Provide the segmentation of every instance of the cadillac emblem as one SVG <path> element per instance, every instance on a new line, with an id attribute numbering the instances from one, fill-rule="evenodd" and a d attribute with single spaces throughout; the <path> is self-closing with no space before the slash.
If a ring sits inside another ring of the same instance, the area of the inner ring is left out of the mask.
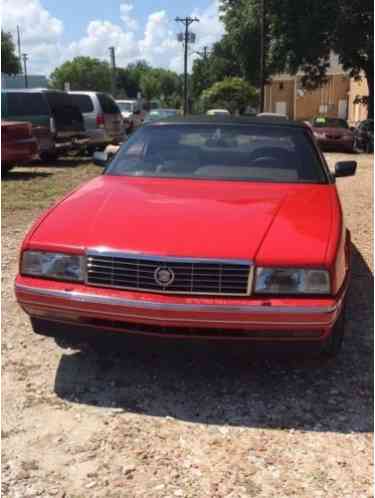
<path id="1" fill-rule="evenodd" d="M 163 287 L 166 287 L 172 284 L 175 278 L 175 275 L 172 269 L 168 267 L 162 266 L 158 266 L 160 267 L 157 267 L 154 273 L 154 279 L 157 284 Z"/>

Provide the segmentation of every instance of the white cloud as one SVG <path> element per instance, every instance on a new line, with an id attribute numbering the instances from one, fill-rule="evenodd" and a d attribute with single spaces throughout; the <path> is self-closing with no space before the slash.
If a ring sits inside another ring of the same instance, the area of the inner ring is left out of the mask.
<path id="1" fill-rule="evenodd" d="M 3 0 L 2 8 L 3 18 L 3 29 L 8 30 L 15 36 L 17 23 L 21 27 L 22 39 L 22 51 L 29 53 L 29 72 L 47 74 L 64 61 L 79 55 L 85 55 L 109 61 L 109 46 L 116 47 L 116 61 L 118 66 L 123 66 L 140 59 L 144 59 L 153 66 L 169 68 L 179 72 L 183 72 L 183 45 L 177 41 L 176 34 L 184 29 L 170 18 L 165 10 L 150 13 L 142 32 L 133 12 L 134 8 L 130 1 L 122 2 L 119 7 L 119 16 L 122 22 L 116 24 L 110 21 L 97 19 L 89 22 L 84 37 L 67 44 L 63 43 L 63 23 L 44 8 L 39 0 Z M 222 36 L 224 29 L 218 15 L 219 0 L 214 0 L 206 9 L 196 9 L 190 14 L 200 18 L 200 22 L 192 24 L 190 30 L 197 34 L 197 43 L 190 46 L 189 69 L 195 56 L 193 52 L 206 45 L 210 46 Z"/>
<path id="2" fill-rule="evenodd" d="M 192 15 L 199 18 L 201 22 L 192 24 L 192 31 L 196 33 L 197 37 L 197 45 L 200 47 L 207 46 L 209 47 L 223 36 L 224 32 L 224 26 L 219 17 L 219 0 L 213 0 L 213 2 L 204 10 L 195 9 Z"/>
<path id="3" fill-rule="evenodd" d="M 69 59 L 81 55 L 95 57 L 109 61 L 109 47 L 113 45 L 116 49 L 116 61 L 117 65 L 125 65 L 137 57 L 138 51 L 137 43 L 133 32 L 126 32 L 119 26 L 114 24 L 109 21 L 104 21 L 96 20 L 90 22 L 87 28 L 87 35 L 78 41 L 70 44 L 65 52 L 65 58 Z"/>
<path id="4" fill-rule="evenodd" d="M 126 27 L 127 28 L 131 31 L 135 31 L 138 29 L 139 25 L 137 20 L 133 17 L 132 18 L 131 11 L 132 13 L 134 6 L 130 3 L 124 3 L 120 5 L 120 16 Z"/>
<path id="5" fill-rule="evenodd" d="M 22 52 L 28 53 L 29 57 L 29 70 L 33 72 L 48 72 L 56 63 L 56 58 L 59 58 L 61 48 L 59 44 L 63 31 L 63 25 L 62 21 L 52 16 L 41 4 L 39 0 L 3 0 L 2 5 L 2 27 L 13 34 L 15 42 L 16 40 L 16 26 L 20 26 L 22 45 Z"/>
<path id="6" fill-rule="evenodd" d="M 162 10 L 149 15 L 145 28 L 143 38 L 138 43 L 140 57 L 146 60 L 152 65 L 157 65 L 168 66 L 168 63 L 175 54 L 179 47 L 176 37 L 175 27 L 167 15 L 166 11 Z"/>

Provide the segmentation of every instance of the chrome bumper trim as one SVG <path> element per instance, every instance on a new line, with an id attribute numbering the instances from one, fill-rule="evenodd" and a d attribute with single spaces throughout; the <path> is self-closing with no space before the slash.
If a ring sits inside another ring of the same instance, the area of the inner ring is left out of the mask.
<path id="1" fill-rule="evenodd" d="M 109 319 L 115 316 L 121 318 L 122 320 L 131 319 L 141 320 L 144 322 L 159 322 L 163 323 L 167 322 L 176 323 L 195 323 L 209 325 L 219 325 L 230 326 L 230 327 L 238 325 L 259 326 L 267 327 L 268 326 L 290 326 L 313 327 L 318 328 L 328 326 L 332 324 L 332 319 L 316 322 L 305 322 L 291 321 L 287 322 L 277 321 L 264 321 L 260 320 L 256 321 L 250 321 L 245 319 L 241 320 L 222 320 L 208 319 L 182 318 L 158 317 L 141 315 L 130 313 L 95 311 L 89 311 L 84 308 L 75 307 L 62 305 L 58 305 L 56 308 L 52 305 L 36 303 L 32 301 L 22 301 L 22 305 L 27 305 L 44 308 L 55 311 L 61 310 L 78 313 L 85 315 L 105 316 Z M 56 315 L 55 320 L 58 320 L 58 315 Z"/>
<path id="2" fill-rule="evenodd" d="M 123 298 L 118 298 L 74 291 L 43 289 L 16 283 L 15 288 L 16 292 L 21 292 L 36 296 L 41 296 L 66 299 L 73 302 L 78 302 L 90 304 L 100 304 L 116 306 L 122 306 L 146 310 L 170 311 L 226 313 L 234 313 L 247 314 L 251 313 L 264 314 L 329 314 L 334 313 L 339 306 L 303 307 L 271 306 L 232 305 L 188 304 L 166 303 L 154 301 L 145 301 Z"/>

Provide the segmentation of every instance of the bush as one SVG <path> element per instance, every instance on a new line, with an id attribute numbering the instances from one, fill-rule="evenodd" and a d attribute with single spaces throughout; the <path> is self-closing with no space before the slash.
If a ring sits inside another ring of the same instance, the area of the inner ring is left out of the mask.
<path id="1" fill-rule="evenodd" d="M 256 89 L 247 82 L 241 78 L 235 77 L 231 78 L 227 77 L 222 81 L 216 83 L 202 93 L 202 105 L 204 110 L 211 108 L 225 108 L 233 114 L 238 113 L 242 114 L 248 106 L 252 106 L 256 103 L 257 97 Z"/>

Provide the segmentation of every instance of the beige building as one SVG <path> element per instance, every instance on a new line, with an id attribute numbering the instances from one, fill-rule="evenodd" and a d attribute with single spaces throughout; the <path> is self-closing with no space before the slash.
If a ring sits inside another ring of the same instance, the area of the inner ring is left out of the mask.
<path id="1" fill-rule="evenodd" d="M 304 90 L 301 83 L 302 72 L 295 75 L 281 74 L 273 76 L 271 84 L 265 86 L 265 112 L 277 112 L 287 114 L 290 119 L 307 120 L 319 114 L 347 119 L 350 125 L 367 118 L 367 109 L 365 105 L 356 102 L 357 97 L 368 96 L 368 88 L 366 78 L 356 81 L 343 70 L 336 56 L 332 56 L 330 68 L 327 72 L 328 82 L 317 89 L 312 91 Z"/>

